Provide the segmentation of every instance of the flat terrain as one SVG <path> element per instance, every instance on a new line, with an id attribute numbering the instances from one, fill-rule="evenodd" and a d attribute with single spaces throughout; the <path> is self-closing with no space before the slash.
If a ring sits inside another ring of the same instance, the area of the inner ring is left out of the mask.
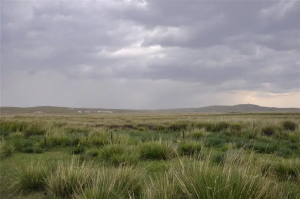
<path id="1" fill-rule="evenodd" d="M 8 114 L 3 114 L 1 118 L 1 143 L 0 147 L 1 163 L 1 175 L 0 194 L 1 198 L 108 198 L 146 198 L 184 199 L 201 198 L 221 199 L 226 198 L 283 198 L 300 198 L 300 113 L 295 112 L 249 113 L 230 113 L 216 114 L 183 113 L 179 114 L 147 112 L 143 113 L 83 114 L 20 114 L 16 115 Z"/>

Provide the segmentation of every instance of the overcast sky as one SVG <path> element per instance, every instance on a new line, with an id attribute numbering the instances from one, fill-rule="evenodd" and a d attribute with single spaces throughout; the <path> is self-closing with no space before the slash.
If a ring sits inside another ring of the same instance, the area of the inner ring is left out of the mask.
<path id="1" fill-rule="evenodd" d="M 19 0 L 1 0 L 1 106 L 38 106 L 42 105 L 107 108 L 145 109 L 191 107 L 200 107 L 210 105 L 230 105 L 244 103 L 250 103 L 266 106 L 289 107 L 300 107 L 300 1 L 290 0 L 275 1 L 271 0 L 173 0 L 77 0 L 67 1 L 41 0 L 37 1 Z"/>

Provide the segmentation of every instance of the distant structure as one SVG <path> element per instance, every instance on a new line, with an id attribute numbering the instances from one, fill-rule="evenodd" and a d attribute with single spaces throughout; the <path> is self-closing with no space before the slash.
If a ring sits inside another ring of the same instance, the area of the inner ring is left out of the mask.
<path id="1" fill-rule="evenodd" d="M 69 107 L 69 110 L 73 110 L 73 108 L 71 107 Z"/>
<path id="2" fill-rule="evenodd" d="M 91 113 L 89 112 L 91 111 L 88 110 L 84 111 L 84 113 Z"/>
<path id="3" fill-rule="evenodd" d="M 112 113 L 112 111 L 98 111 L 98 113 Z"/>
<path id="4" fill-rule="evenodd" d="M 78 111 L 78 113 L 82 113 L 82 111 Z"/>
<path id="5" fill-rule="evenodd" d="M 44 112 L 41 111 L 34 111 L 36 112 L 32 112 L 35 113 L 40 114 Z"/>

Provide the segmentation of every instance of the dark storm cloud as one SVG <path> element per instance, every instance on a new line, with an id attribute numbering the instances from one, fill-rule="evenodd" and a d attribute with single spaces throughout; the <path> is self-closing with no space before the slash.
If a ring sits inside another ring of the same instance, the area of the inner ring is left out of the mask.
<path id="1" fill-rule="evenodd" d="M 1 45 L 2 61 L 1 76 L 9 77 L 16 77 L 20 74 L 29 74 L 38 76 L 45 73 L 59 74 L 73 81 L 104 81 L 109 85 L 113 82 L 126 80 L 148 82 L 159 81 L 158 86 L 181 83 L 185 85 L 196 84 L 216 92 L 240 90 L 253 91 L 257 90 L 270 93 L 293 92 L 299 92 L 300 62 L 299 58 L 300 48 L 300 1 L 250 1 L 246 0 L 234 1 L 180 1 L 134 0 L 132 1 L 3 1 L 1 7 Z M 2 86 L 3 90 L 8 89 Z"/>

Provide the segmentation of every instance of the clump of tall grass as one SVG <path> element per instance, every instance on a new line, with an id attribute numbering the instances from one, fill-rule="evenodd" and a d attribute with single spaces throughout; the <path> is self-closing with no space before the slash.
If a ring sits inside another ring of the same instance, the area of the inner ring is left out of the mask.
<path id="1" fill-rule="evenodd" d="M 80 136 L 79 142 L 84 145 L 89 146 L 91 146 L 100 147 L 110 143 L 111 141 L 110 137 L 110 133 L 108 130 L 104 129 L 94 129 L 90 131 L 89 131 L 86 136 Z"/>
<path id="2" fill-rule="evenodd" d="M 45 141 L 46 146 L 50 147 L 57 146 L 66 146 L 75 145 L 75 147 L 78 143 L 78 140 L 80 139 L 73 139 L 73 137 L 67 135 L 67 133 L 60 128 L 49 128 L 45 134 Z"/>
<path id="3" fill-rule="evenodd" d="M 89 199 L 93 198 L 110 199 L 129 199 L 140 198 L 142 192 L 143 186 L 142 188 L 145 171 L 135 168 L 135 169 L 128 167 L 119 167 L 121 168 L 109 169 L 105 168 L 98 170 L 96 175 L 94 176 L 87 189 L 82 188 L 80 192 L 76 193 L 73 198 L 76 199 Z"/>
<path id="4" fill-rule="evenodd" d="M 208 160 L 202 161 L 179 161 L 172 166 L 168 174 L 148 185 L 146 191 L 147 198 L 153 199 L 156 198 L 192 199 L 196 198 L 201 199 L 219 199 L 227 198 L 231 199 L 242 198 L 249 199 L 253 198 L 260 199 L 267 198 L 271 199 L 276 198 L 284 198 L 284 196 L 278 188 L 278 185 L 261 174 L 259 170 L 253 167 L 244 165 L 240 163 L 235 165 L 235 160 L 228 158 L 224 164 L 220 165 L 211 165 Z"/>
<path id="5" fill-rule="evenodd" d="M 295 159 L 293 160 L 282 160 L 278 162 L 271 162 L 264 165 L 262 170 L 264 171 L 262 172 L 267 172 L 268 174 L 275 175 L 279 180 L 288 181 L 290 180 L 299 182 L 300 184 L 300 160 Z"/>
<path id="6" fill-rule="evenodd" d="M 72 149 L 72 154 L 76 155 L 83 154 L 85 151 L 86 150 L 84 146 L 79 144 L 77 146 Z"/>
<path id="7" fill-rule="evenodd" d="M 241 123 L 232 123 L 230 126 L 230 130 L 236 132 L 240 132 L 241 131 L 243 126 L 242 125 Z"/>
<path id="8" fill-rule="evenodd" d="M 116 144 L 112 144 L 114 145 L 108 145 L 102 148 L 99 155 L 101 159 L 116 166 L 123 165 L 130 165 L 135 164 L 138 162 L 139 158 L 139 153 L 138 148 L 134 146 L 122 145 Z"/>
<path id="9" fill-rule="evenodd" d="M 28 127 L 29 123 L 30 122 L 18 121 L 1 121 L 1 131 L 6 131 L 13 132 L 22 131 L 26 129 Z"/>
<path id="10" fill-rule="evenodd" d="M 241 169 L 235 169 L 232 167 L 223 167 L 212 166 L 206 163 L 196 164 L 185 166 L 181 169 L 177 169 L 174 171 L 174 175 L 178 182 L 180 186 L 181 192 L 188 198 L 233 198 L 274 198 L 278 196 L 276 193 L 275 185 L 270 181 L 264 177 L 260 176 L 256 173 L 252 173 L 247 170 L 247 168 Z"/>
<path id="11" fill-rule="evenodd" d="M 91 164 L 86 162 L 84 162 L 80 163 L 78 159 L 73 158 L 71 162 L 70 163 L 66 165 L 61 162 L 58 163 L 57 166 L 53 172 L 47 176 L 46 181 L 47 186 L 47 190 L 52 194 L 58 197 L 66 198 L 70 198 L 73 194 L 78 193 L 78 191 L 84 189 L 90 184 L 93 177 L 95 173 Z"/>
<path id="12" fill-rule="evenodd" d="M 34 135 L 44 135 L 46 132 L 48 127 L 45 123 L 37 122 L 33 122 L 29 124 L 28 123 L 27 129 L 26 127 L 23 131 L 25 139 L 26 138 L 27 138 Z"/>
<path id="13" fill-rule="evenodd" d="M 295 131 L 298 127 L 297 123 L 292 121 L 284 121 L 282 124 L 283 129 L 286 130 L 291 131 Z"/>
<path id="14" fill-rule="evenodd" d="M 139 143 L 139 140 L 128 135 L 127 134 L 119 133 L 120 134 L 115 134 L 117 135 L 113 136 L 112 142 L 116 144 L 122 144 L 131 145 L 135 145 Z"/>
<path id="15" fill-rule="evenodd" d="M 262 134 L 266 136 L 270 136 L 275 135 L 276 131 L 276 127 L 275 127 L 271 125 L 267 126 L 266 126 L 261 129 Z"/>
<path id="16" fill-rule="evenodd" d="M 15 176 L 13 180 L 12 188 L 18 192 L 25 192 L 40 191 L 45 189 L 46 184 L 45 179 L 47 175 L 48 171 L 48 169 L 45 165 L 40 162 L 32 162 L 23 168 L 18 168 L 15 174 Z"/>
<path id="17" fill-rule="evenodd" d="M 202 143 L 196 142 L 182 142 L 184 143 L 180 143 L 179 147 L 178 145 L 178 150 L 180 155 L 189 155 L 187 156 L 195 155 L 200 153 L 204 147 Z"/>
<path id="18" fill-rule="evenodd" d="M 141 159 L 148 160 L 167 160 L 175 157 L 176 156 L 176 152 L 172 145 L 168 144 L 170 143 L 158 142 L 150 142 L 146 143 L 142 143 L 140 146 L 140 153 Z"/>
<path id="19" fill-rule="evenodd" d="M 168 128 L 168 130 L 173 131 L 179 131 L 186 130 L 188 127 L 188 123 L 180 122 L 179 123 L 175 123 L 170 125 Z"/>
<path id="20" fill-rule="evenodd" d="M 100 153 L 98 149 L 91 149 L 87 151 L 86 154 L 87 157 L 98 157 Z"/>
<path id="21" fill-rule="evenodd" d="M 0 142 L 0 159 L 3 159 L 1 158 L 12 156 L 13 152 L 14 152 L 15 148 L 14 144 L 10 142 L 5 142 L 7 141 L 3 140 L 1 141 Z"/>
<path id="22" fill-rule="evenodd" d="M 186 132 L 186 136 L 189 138 L 195 139 L 198 140 L 207 136 L 208 135 L 210 134 L 204 129 L 206 128 L 200 128 L 202 129 L 196 128 L 194 128 L 192 129 L 191 130 Z"/>
<path id="23" fill-rule="evenodd" d="M 155 176 L 150 178 L 150 179 L 145 185 L 145 190 L 143 194 L 143 198 L 152 199 L 181 199 L 186 198 L 184 194 L 182 192 L 180 188 L 180 185 L 175 177 L 170 174 L 170 172 L 168 172 L 161 175 L 155 175 Z"/>

